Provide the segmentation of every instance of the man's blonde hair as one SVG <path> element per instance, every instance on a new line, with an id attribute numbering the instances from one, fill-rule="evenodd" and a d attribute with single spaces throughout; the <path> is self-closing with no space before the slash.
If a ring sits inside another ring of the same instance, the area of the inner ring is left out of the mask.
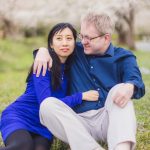
<path id="1" fill-rule="evenodd" d="M 98 30 L 100 34 L 105 34 L 107 33 L 112 35 L 114 28 L 114 24 L 112 20 L 108 14 L 104 13 L 100 13 L 92 11 L 88 11 L 86 14 L 81 17 L 81 23 L 84 22 L 88 24 L 92 24 L 95 25 L 96 29 Z"/>

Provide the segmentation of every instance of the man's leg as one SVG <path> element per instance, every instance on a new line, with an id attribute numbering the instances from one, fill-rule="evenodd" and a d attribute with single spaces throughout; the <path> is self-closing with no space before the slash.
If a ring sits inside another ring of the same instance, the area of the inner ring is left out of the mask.
<path id="1" fill-rule="evenodd" d="M 47 98 L 47 99 L 43 101 L 40 107 L 40 117 L 41 123 L 49 129 L 54 135 L 55 136 L 61 140 L 69 144 L 71 148 L 71 150 L 100 150 L 104 149 L 100 147 L 100 146 L 89 133 L 82 123 L 81 122 L 80 117 L 69 107 L 65 104 L 59 100 L 55 98 L 51 97 L 52 98 Z"/>
<path id="2" fill-rule="evenodd" d="M 115 149 L 116 150 L 130 150 L 131 148 L 131 142 L 123 142 L 119 144 L 118 144 Z"/>
<path id="3" fill-rule="evenodd" d="M 115 92 L 119 87 L 120 89 L 120 84 L 118 84 L 111 89 L 106 100 L 105 107 L 108 113 L 109 119 L 108 131 L 107 135 L 108 141 L 108 145 L 110 150 L 127 150 L 134 149 L 136 141 L 136 119 L 133 104 L 134 103 L 130 100 L 127 105 L 123 108 L 122 108 L 118 106 L 114 103 L 112 101 L 112 97 Z"/>

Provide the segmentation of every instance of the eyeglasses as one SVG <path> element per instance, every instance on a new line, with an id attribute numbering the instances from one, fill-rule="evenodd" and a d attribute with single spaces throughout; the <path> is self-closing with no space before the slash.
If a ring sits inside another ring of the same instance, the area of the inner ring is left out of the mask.
<path id="1" fill-rule="evenodd" d="M 84 40 L 90 42 L 95 39 L 103 36 L 107 34 L 107 33 L 94 37 L 85 36 L 79 33 L 78 37 L 82 42 L 83 38 Z"/>

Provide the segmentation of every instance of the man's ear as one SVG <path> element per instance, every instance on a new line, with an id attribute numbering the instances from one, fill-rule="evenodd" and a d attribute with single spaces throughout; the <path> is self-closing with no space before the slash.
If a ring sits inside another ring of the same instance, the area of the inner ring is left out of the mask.
<path id="1" fill-rule="evenodd" d="M 110 42 L 111 40 L 111 35 L 110 34 L 106 34 L 105 37 L 106 41 Z"/>

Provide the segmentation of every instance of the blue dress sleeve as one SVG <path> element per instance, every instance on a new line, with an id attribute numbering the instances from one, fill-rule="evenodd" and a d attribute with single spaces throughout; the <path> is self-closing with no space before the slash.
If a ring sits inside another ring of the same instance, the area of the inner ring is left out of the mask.
<path id="1" fill-rule="evenodd" d="M 69 96 L 67 96 L 64 98 L 59 99 L 70 107 L 72 108 L 76 106 L 77 105 L 81 104 L 82 102 L 82 93 L 76 93 L 76 94 Z"/>
<path id="2" fill-rule="evenodd" d="M 46 74 L 45 76 L 42 76 L 42 70 L 39 77 L 36 77 L 36 74 L 33 74 L 34 89 L 35 89 L 36 96 L 38 100 L 39 104 L 45 99 L 48 97 L 51 97 L 52 94 L 50 84 L 51 77 L 50 76 L 50 70 L 49 72 L 47 69 Z"/>
<path id="3" fill-rule="evenodd" d="M 50 84 L 51 80 L 50 71 L 47 70 L 45 76 L 42 76 L 42 72 L 39 77 L 35 77 L 37 76 L 34 74 L 33 75 L 34 87 L 35 91 L 39 104 L 45 99 L 49 97 L 54 97 L 52 93 L 51 82 Z M 81 104 L 82 100 L 82 93 L 76 93 L 76 94 L 69 96 L 67 96 L 63 98 L 61 98 L 57 98 L 66 104 L 70 107 L 73 107 L 79 104 Z M 58 97 L 59 97 L 59 90 L 58 92 Z M 68 84 L 63 84 L 66 85 Z M 55 93 L 57 92 L 56 90 Z M 64 92 L 66 93 L 65 90 Z"/>

